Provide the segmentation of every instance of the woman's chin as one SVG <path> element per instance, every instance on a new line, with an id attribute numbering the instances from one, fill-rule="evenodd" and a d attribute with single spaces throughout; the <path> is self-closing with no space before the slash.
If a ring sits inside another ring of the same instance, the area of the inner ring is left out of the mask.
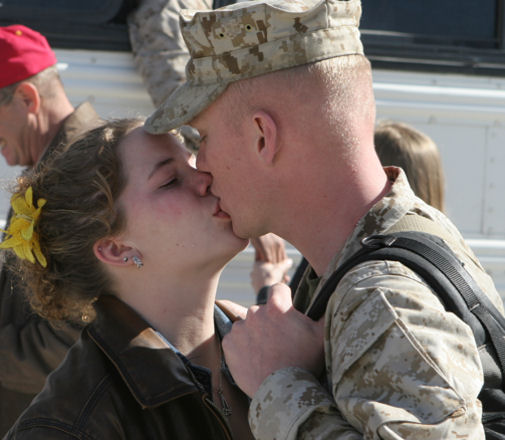
<path id="1" fill-rule="evenodd" d="M 227 252 L 227 255 L 223 257 L 228 259 L 225 263 L 226 264 L 227 264 L 248 246 L 249 242 L 249 240 L 247 239 L 243 239 L 235 236 L 235 241 L 236 246 L 234 246 L 234 249 L 230 249 L 230 252 Z"/>

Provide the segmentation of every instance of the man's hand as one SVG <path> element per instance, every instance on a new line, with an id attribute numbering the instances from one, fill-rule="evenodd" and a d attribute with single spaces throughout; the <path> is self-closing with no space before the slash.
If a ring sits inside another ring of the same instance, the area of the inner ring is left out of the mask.
<path id="1" fill-rule="evenodd" d="M 317 323 L 293 308 L 291 297 L 291 291 L 287 285 L 277 284 L 271 287 L 268 303 L 262 306 L 251 306 L 248 310 L 246 318 L 235 322 L 230 332 L 223 338 L 223 348 L 228 366 L 238 386 L 249 396 L 253 396 L 265 378 L 275 371 L 290 366 L 295 366 L 308 370 L 317 376 L 321 373 L 324 366 L 324 318 Z"/>
<path id="2" fill-rule="evenodd" d="M 255 261 L 267 262 L 276 264 L 282 262 L 287 258 L 284 240 L 280 237 L 272 233 L 269 233 L 262 236 L 250 239 L 255 251 Z"/>

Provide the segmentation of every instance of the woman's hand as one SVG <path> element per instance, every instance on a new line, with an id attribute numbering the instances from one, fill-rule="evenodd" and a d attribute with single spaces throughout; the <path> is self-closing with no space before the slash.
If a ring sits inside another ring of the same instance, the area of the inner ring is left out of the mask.
<path id="1" fill-rule="evenodd" d="M 289 283 L 288 271 L 293 266 L 293 259 L 287 258 L 278 263 L 274 263 L 259 261 L 255 261 L 251 273 L 250 271 L 251 284 L 256 294 L 263 286 L 270 286 L 279 283 Z"/>
<path id="2" fill-rule="evenodd" d="M 255 261 L 259 261 L 273 263 L 275 264 L 284 261 L 287 257 L 284 240 L 280 237 L 272 233 L 269 233 L 262 236 L 250 239 L 250 241 L 255 249 Z"/>

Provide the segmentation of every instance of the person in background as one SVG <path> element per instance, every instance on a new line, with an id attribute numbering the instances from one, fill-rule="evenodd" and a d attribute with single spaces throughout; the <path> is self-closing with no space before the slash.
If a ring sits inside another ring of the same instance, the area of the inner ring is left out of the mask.
<path id="1" fill-rule="evenodd" d="M 248 421 L 257 439 L 437 439 L 455 437 L 483 439 L 482 407 L 478 397 L 483 385 L 482 365 L 473 333 L 465 323 L 447 310 L 423 279 L 399 262 L 367 261 L 347 273 L 331 295 L 324 318 L 316 322 L 305 315 L 327 278 L 361 247 L 362 238 L 404 225 L 415 215 L 450 238 L 451 249 L 502 314 L 504 305 L 492 281 L 447 216 L 415 196 L 401 168 L 382 166 L 374 148 L 375 106 L 370 62 L 365 58 L 359 30 L 362 3 L 358 0 L 269 0 L 238 3 L 226 10 L 182 11 L 180 26 L 191 55 L 187 68 L 187 79 L 146 122 L 145 129 L 158 134 L 189 123 L 199 134 L 197 168 L 212 174 L 211 192 L 218 198 L 220 207 L 231 216 L 234 233 L 243 238 L 275 233 L 296 247 L 310 264 L 293 299 L 288 285 L 273 285 L 267 304 L 246 309 L 237 306 L 236 313 L 243 317 L 222 340 L 226 359 L 236 383 L 252 398 Z"/>
<path id="2" fill-rule="evenodd" d="M 376 127 L 374 137 L 375 149 L 383 166 L 395 166 L 403 168 L 413 192 L 425 202 L 439 210 L 445 213 L 445 181 L 443 168 L 439 150 L 434 141 L 424 133 L 405 123 L 394 121 L 380 121 Z M 288 260 L 263 260 L 257 251 L 256 260 L 250 275 L 252 288 L 257 294 L 257 304 L 265 303 L 269 286 L 279 282 L 288 282 L 287 273 L 291 266 Z M 290 283 L 291 290 L 295 292 L 299 282 L 308 264 L 307 260 L 302 258 L 294 273 Z M 274 234 L 268 234 L 270 238 L 261 243 L 264 255 L 268 251 L 264 249 L 273 248 L 271 252 L 282 245 L 283 240 L 279 237 L 275 238 Z"/>
<path id="3" fill-rule="evenodd" d="M 255 304 L 262 304 L 266 302 L 269 287 L 277 282 L 290 283 L 289 271 L 293 264 L 293 260 L 287 257 L 285 243 L 283 239 L 274 234 L 269 233 L 251 240 L 255 253 L 254 263 L 250 275 L 250 279 L 251 285 L 256 296 Z"/>
<path id="4" fill-rule="evenodd" d="M 29 170 L 42 162 L 55 150 L 80 133 L 98 124 L 99 118 L 90 104 L 86 102 L 74 109 L 65 92 L 56 67 L 57 60 L 45 37 L 39 33 L 22 25 L 12 25 L 0 28 L 0 151 L 9 166 L 24 166 Z M 62 325 L 57 329 L 43 319 L 33 314 L 27 307 L 19 279 L 3 264 L 0 275 L 0 435 L 4 434 L 18 416 L 43 386 L 47 374 L 59 364 L 79 333 L 79 326 Z"/>
<path id="5" fill-rule="evenodd" d="M 137 70 L 142 78 L 150 97 L 155 106 L 159 106 L 169 96 L 171 92 L 185 80 L 185 68 L 189 55 L 181 34 L 179 26 L 179 11 L 184 8 L 195 9 L 209 9 L 213 7 L 212 0 L 140 0 L 138 6 L 128 15 L 128 31 L 132 49 L 133 59 Z"/>
<path id="6" fill-rule="evenodd" d="M 180 31 L 179 20 L 179 12 L 183 9 L 207 9 L 223 7 L 235 3 L 237 0 L 139 0 L 138 5 L 128 16 L 128 30 L 135 66 L 141 76 L 150 97 L 155 106 L 161 105 L 174 89 L 185 81 L 186 77 L 185 70 L 189 55 Z"/>
<path id="7" fill-rule="evenodd" d="M 85 320 L 88 324 L 62 363 L 48 378 L 45 386 L 7 435 L 6 439 L 176 439 L 252 439 L 247 420 L 248 399 L 231 380 L 221 349 L 221 339 L 232 323 L 215 303 L 217 284 L 225 264 L 247 245 L 248 241 L 234 235 L 229 216 L 220 210 L 218 199 L 209 192 L 211 176 L 195 169 L 194 158 L 172 134 L 153 136 L 142 130 L 142 121 L 125 119 L 109 122 L 87 133 L 65 151 L 22 179 L 12 201 L 16 213 L 9 228 L 10 236 L 0 245 L 17 253 L 19 274 L 28 281 L 31 306 L 41 315 L 51 320 Z"/>
<path id="8" fill-rule="evenodd" d="M 382 164 L 386 166 L 392 165 L 402 168 L 405 172 L 410 185 L 416 195 L 430 205 L 443 212 L 445 211 L 445 178 L 439 150 L 436 144 L 430 137 L 406 123 L 394 121 L 382 121 L 377 124 L 374 136 L 375 148 Z"/>

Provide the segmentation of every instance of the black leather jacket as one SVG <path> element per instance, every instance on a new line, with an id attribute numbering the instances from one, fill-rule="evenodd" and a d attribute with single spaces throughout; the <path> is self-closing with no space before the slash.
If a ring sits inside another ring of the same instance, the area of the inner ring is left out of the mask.
<path id="1" fill-rule="evenodd" d="M 48 374 L 58 366 L 63 359 L 68 349 L 76 340 L 80 333 L 80 328 L 67 326 L 56 328 L 30 310 L 26 300 L 22 286 L 15 273 L 5 267 L 1 267 L 0 274 L 0 438 L 4 435 L 17 418 L 35 396 L 42 388 Z M 40 163 L 56 149 L 87 129 L 97 126 L 101 121 L 91 104 L 84 102 L 65 120 L 41 159 Z"/>
<path id="2" fill-rule="evenodd" d="M 97 319 L 83 330 L 81 337 L 69 351 L 63 363 L 50 375 L 42 391 L 7 434 L 6 439 L 84 439 L 88 440 L 141 439 L 232 439 L 231 432 L 227 422 L 211 398 L 210 371 L 194 365 L 171 348 L 170 344 L 142 319 L 136 312 L 113 296 L 103 296 L 97 301 Z M 222 335 L 230 324 L 222 311 L 216 307 L 215 318 L 218 331 Z"/>

